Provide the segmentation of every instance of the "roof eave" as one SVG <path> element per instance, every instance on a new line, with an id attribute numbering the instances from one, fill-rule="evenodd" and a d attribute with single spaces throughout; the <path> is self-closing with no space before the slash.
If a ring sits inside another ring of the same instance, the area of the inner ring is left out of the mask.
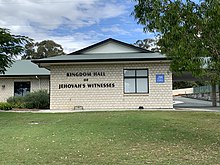
<path id="1" fill-rule="evenodd" d="M 165 61 L 170 60 L 172 59 L 164 58 L 138 58 L 140 59 L 136 58 L 128 58 L 126 59 L 89 59 L 81 60 L 83 59 L 77 60 L 78 59 L 71 60 L 67 59 L 69 60 L 33 60 L 32 62 L 36 64 L 43 63 L 63 63 L 63 62 L 68 63 L 77 62 L 75 63 L 80 62 L 86 62 L 84 63 L 89 62 L 109 62 L 118 61 L 122 62 L 131 61 L 162 61 L 160 60 Z"/>
<path id="2" fill-rule="evenodd" d="M 50 74 L 34 74 L 28 75 L 24 75 L 20 74 L 22 75 L 0 75 L 0 79 L 2 77 L 6 78 L 4 77 L 20 77 L 18 78 L 25 77 L 37 77 L 35 76 L 44 77 L 50 77 Z"/>

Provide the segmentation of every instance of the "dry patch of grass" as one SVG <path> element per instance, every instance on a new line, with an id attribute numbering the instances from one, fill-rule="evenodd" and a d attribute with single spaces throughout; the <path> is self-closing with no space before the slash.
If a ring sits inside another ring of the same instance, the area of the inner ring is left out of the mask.
<path id="1" fill-rule="evenodd" d="M 0 164 L 86 164 L 90 165 L 113 164 L 184 164 L 219 164 L 220 160 L 220 155 L 219 151 L 220 145 L 220 113 L 184 112 L 139 112 L 104 112 L 60 114 L 0 113 L 0 126 L 1 124 L 0 135 L 1 139 L 0 144 L 0 153 L 1 155 Z"/>

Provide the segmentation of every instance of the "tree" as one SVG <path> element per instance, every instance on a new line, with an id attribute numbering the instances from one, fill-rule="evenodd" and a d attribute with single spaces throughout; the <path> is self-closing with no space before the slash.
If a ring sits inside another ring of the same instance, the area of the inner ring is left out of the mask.
<path id="1" fill-rule="evenodd" d="M 24 45 L 28 43 L 30 43 L 33 41 L 29 38 L 24 36 L 18 35 L 14 35 L 8 30 L 10 29 L 0 28 L 0 73 L 4 73 L 6 70 L 6 68 L 10 67 L 15 57 L 16 57 L 21 54 L 25 51 L 25 49 Z"/>
<path id="2" fill-rule="evenodd" d="M 200 3 L 196 3 L 191 0 L 177 0 L 173 1 L 169 0 L 135 0 L 137 3 L 134 8 L 133 14 L 137 20 L 138 23 L 144 25 L 144 31 L 156 32 L 159 36 L 158 46 L 160 46 L 161 52 L 165 54 L 168 58 L 172 59 L 171 67 L 172 71 L 181 73 L 185 71 L 190 71 L 194 76 L 201 77 L 206 76 L 210 77 L 213 87 L 220 82 L 220 18 L 220 0 L 201 0 Z M 216 93 L 213 93 L 213 106 L 216 106 Z"/>
<path id="3" fill-rule="evenodd" d="M 149 38 L 151 39 L 137 40 L 134 44 L 134 45 L 154 52 L 159 52 L 160 49 L 159 48 L 157 44 L 157 41 L 154 39 L 153 39 Z"/>
<path id="4" fill-rule="evenodd" d="M 38 59 L 43 58 L 56 56 L 60 55 L 64 55 L 63 49 L 61 45 L 58 44 L 51 40 L 44 40 L 44 41 L 33 43 L 29 43 L 25 45 L 26 51 L 25 53 L 22 57 L 22 59 Z"/>

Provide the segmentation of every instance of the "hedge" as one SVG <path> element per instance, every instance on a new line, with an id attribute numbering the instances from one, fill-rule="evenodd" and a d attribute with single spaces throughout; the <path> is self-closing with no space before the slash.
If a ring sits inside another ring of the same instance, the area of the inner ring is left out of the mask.
<path id="1" fill-rule="evenodd" d="M 11 104 L 13 107 L 14 108 L 24 108 L 35 109 L 33 108 L 40 109 L 48 109 L 49 107 L 50 102 L 49 93 L 48 95 L 47 90 L 38 90 L 40 91 L 35 91 L 28 94 L 24 96 L 14 96 L 7 99 L 7 102 Z"/>
<path id="2" fill-rule="evenodd" d="M 11 110 L 12 109 L 12 105 L 10 103 L 0 102 L 0 110 Z"/>

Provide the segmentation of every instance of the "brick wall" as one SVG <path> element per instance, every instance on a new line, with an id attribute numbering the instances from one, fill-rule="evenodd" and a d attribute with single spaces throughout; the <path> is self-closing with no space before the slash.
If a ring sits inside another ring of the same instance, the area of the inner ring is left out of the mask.
<path id="1" fill-rule="evenodd" d="M 40 89 L 45 89 L 49 91 L 49 77 L 47 78 L 40 78 L 40 80 L 35 78 L 29 78 L 19 77 L 15 78 L 7 77 L 1 77 L 0 80 L 0 102 L 6 102 L 9 97 L 14 96 L 14 82 L 30 81 L 31 83 L 31 92 L 36 91 Z M 6 87 L 1 87 L 4 85 Z"/>
<path id="2" fill-rule="evenodd" d="M 143 106 L 145 108 L 173 108 L 172 87 L 172 74 L 169 70 L 169 63 L 162 63 L 157 63 L 123 64 L 91 64 L 83 65 L 85 64 L 65 65 L 57 65 L 51 66 L 51 96 L 50 109 L 74 109 L 75 106 L 81 106 L 85 109 L 136 109 L 140 106 Z M 149 94 L 124 94 L 123 87 L 124 89 L 123 78 L 123 69 L 143 69 L 147 68 L 149 72 Z M 78 72 L 105 72 L 105 76 L 80 76 L 76 77 L 72 76 L 68 77 L 66 74 L 69 72 L 73 73 Z M 114 83 L 115 87 L 109 88 L 88 88 L 86 84 L 92 84 L 95 83 Z M 59 84 L 85 84 L 85 87 L 82 86 L 78 88 L 74 87 L 67 88 L 63 88 L 59 89 Z M 165 83 L 156 83 L 156 74 L 165 74 Z M 88 81 L 83 80 L 88 78 Z"/>

